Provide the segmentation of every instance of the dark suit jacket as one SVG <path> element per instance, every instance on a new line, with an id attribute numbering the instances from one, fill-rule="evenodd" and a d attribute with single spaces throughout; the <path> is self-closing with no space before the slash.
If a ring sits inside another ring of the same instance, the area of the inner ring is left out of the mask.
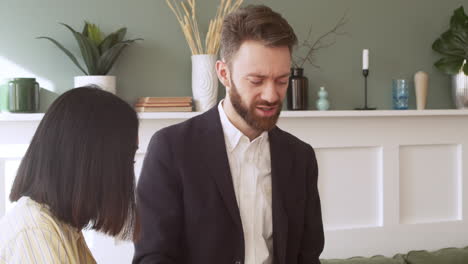
<path id="1" fill-rule="evenodd" d="M 207 112 L 182 123 L 162 129 L 153 136 L 150 142 L 137 188 L 137 199 L 141 223 L 141 237 L 135 244 L 135 254 L 133 263 L 223 264 L 231 263 L 235 264 L 244 263 L 244 242 L 241 219 L 235 196 L 225 144 L 223 132 L 218 111 L 216 106 Z M 324 239 L 319 196 L 317 188 L 317 178 L 318 172 L 316 158 L 312 147 L 278 128 L 274 128 L 269 133 L 272 176 L 272 204 L 274 255 L 274 264 L 319 263 L 319 257 L 324 245 Z"/>

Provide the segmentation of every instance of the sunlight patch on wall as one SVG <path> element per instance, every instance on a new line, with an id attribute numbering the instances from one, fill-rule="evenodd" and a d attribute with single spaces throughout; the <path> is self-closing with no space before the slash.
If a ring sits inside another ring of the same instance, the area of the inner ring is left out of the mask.
<path id="1" fill-rule="evenodd" d="M 48 90 L 52 92 L 56 91 L 55 86 L 52 81 L 43 77 L 39 76 L 25 68 L 17 64 L 2 56 L 0 56 L 0 79 L 7 78 L 23 77 L 28 78 L 36 78 L 36 80 L 39 84 L 41 88 Z"/>

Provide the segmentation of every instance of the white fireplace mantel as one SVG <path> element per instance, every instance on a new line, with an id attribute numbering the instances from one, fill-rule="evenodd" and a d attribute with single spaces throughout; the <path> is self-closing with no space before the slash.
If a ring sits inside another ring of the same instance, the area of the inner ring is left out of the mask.
<path id="1" fill-rule="evenodd" d="M 464 165 L 468 163 L 468 110 L 408 110 L 403 111 L 379 110 L 375 111 L 283 111 L 278 126 L 315 147 L 319 166 L 319 186 L 325 230 L 326 244 L 322 258 L 340 258 L 358 255 L 368 256 L 381 254 L 389 256 L 415 249 L 432 249 L 468 246 L 468 172 Z M 0 114 L 0 216 L 4 214 L 9 185 L 14 177 L 14 170 L 25 151 L 43 114 Z M 185 120 L 200 113 L 140 113 L 140 145 L 136 157 L 136 176 L 139 173 L 150 137 L 159 129 Z M 89 233 L 88 240 L 98 263 L 129 263 L 134 249 L 130 243 L 118 242 L 106 237 Z"/>
<path id="2" fill-rule="evenodd" d="M 468 115 L 468 110 L 443 109 L 441 110 L 382 110 L 364 111 L 344 110 L 322 111 L 284 111 L 281 113 L 281 117 L 288 118 L 320 117 L 392 117 L 415 116 L 459 116 Z M 187 119 L 200 114 L 200 112 L 158 112 L 154 113 L 138 113 L 141 120 L 157 119 Z M 8 113 L 0 113 L 0 121 L 40 121 L 44 115 L 43 113 L 22 114 Z"/>

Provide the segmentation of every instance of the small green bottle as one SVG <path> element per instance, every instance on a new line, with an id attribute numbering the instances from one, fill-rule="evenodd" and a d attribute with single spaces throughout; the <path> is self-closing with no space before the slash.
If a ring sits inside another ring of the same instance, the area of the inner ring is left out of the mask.
<path id="1" fill-rule="evenodd" d="M 320 91 L 319 89 L 318 94 L 319 99 L 316 102 L 316 108 L 321 111 L 325 111 L 329 109 L 330 105 L 328 99 L 327 100 L 328 94 L 328 93 L 325 89 L 325 87 L 320 87 Z"/>
<path id="2" fill-rule="evenodd" d="M 7 78 L 0 78 L 0 112 L 8 112 L 8 85 L 9 79 Z"/>

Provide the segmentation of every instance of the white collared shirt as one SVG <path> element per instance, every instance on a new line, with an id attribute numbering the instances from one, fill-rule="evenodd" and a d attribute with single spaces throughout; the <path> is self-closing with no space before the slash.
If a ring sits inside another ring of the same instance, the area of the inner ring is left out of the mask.
<path id="1" fill-rule="evenodd" d="M 269 264 L 273 263 L 273 235 L 272 216 L 271 159 L 268 132 L 264 132 L 252 141 L 247 137 L 232 124 L 228 118 L 223 108 L 223 101 L 221 101 L 218 106 L 226 147 L 236 198 L 240 213 L 244 233 L 245 251 L 245 264 Z"/>

